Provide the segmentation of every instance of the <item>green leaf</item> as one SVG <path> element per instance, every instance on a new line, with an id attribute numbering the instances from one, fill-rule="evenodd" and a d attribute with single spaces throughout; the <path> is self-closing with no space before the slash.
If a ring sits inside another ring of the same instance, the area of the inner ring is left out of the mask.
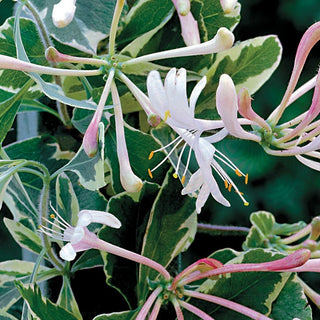
<path id="1" fill-rule="evenodd" d="M 99 266 L 103 266 L 104 263 L 102 258 L 100 252 L 96 250 L 87 250 L 79 257 L 72 266 L 71 271 L 73 273 L 80 270 L 84 269 L 93 268 Z"/>
<path id="2" fill-rule="evenodd" d="M 291 320 L 295 318 L 299 319 L 308 320 L 312 320 L 312 310 L 304 293 L 303 287 L 301 285 L 296 274 L 291 274 L 291 275 L 278 297 L 275 301 L 272 306 L 272 311 L 269 317 L 275 320 Z"/>
<path id="3" fill-rule="evenodd" d="M 169 0 L 162 0 L 161 3 L 157 0 L 144 0 L 138 1 L 136 3 L 129 12 L 126 16 L 124 20 L 124 25 L 120 33 L 117 37 L 117 42 L 119 45 L 130 42 L 136 39 L 140 36 L 149 32 L 160 25 L 170 17 L 171 17 L 174 9 L 172 2 Z"/>
<path id="4" fill-rule="evenodd" d="M 73 320 L 79 319 L 72 314 L 72 313 L 61 307 L 53 303 L 48 299 L 44 298 L 41 293 L 40 288 L 35 284 L 25 285 L 17 280 L 16 285 L 22 296 L 27 302 L 32 315 L 34 317 L 37 319 L 56 320 L 56 319 Z"/>
<path id="5" fill-rule="evenodd" d="M 0 319 L 3 320 L 20 320 L 18 319 L 12 315 L 3 310 L 0 309 Z"/>
<path id="6" fill-rule="evenodd" d="M 67 277 L 63 277 L 63 283 L 57 302 L 58 305 L 72 313 L 77 319 L 82 320 L 82 317 L 77 303 L 74 296 L 71 286 L 70 281 Z"/>
<path id="7" fill-rule="evenodd" d="M 162 153 L 156 153 L 152 159 L 148 161 L 148 159 L 150 152 L 159 148 L 159 146 L 150 135 L 141 132 L 125 124 L 125 137 L 131 166 L 134 173 L 143 180 L 157 183 L 161 183 L 166 172 L 166 167 L 165 165 L 158 169 L 152 181 L 148 174 L 148 168 L 152 168 L 162 161 L 163 157 Z M 115 192 L 118 193 L 123 192 L 123 188 L 120 182 L 119 160 L 117 155 L 116 140 L 116 134 L 114 120 L 112 117 L 110 126 L 107 131 L 106 138 L 105 136 L 106 142 L 105 155 L 106 161 L 111 169 L 112 186 Z"/>
<path id="8" fill-rule="evenodd" d="M 41 163 L 47 167 L 51 174 L 66 164 L 69 159 L 73 156 L 73 152 L 67 151 L 62 151 L 55 138 L 44 134 L 43 136 L 29 139 L 12 144 L 6 147 L 7 158 L 33 160 Z M 19 176 L 15 175 L 9 184 L 4 200 L 17 221 L 18 221 L 24 218 L 31 218 L 36 226 L 38 226 L 38 208 L 36 207 L 39 202 L 39 198 L 41 194 L 42 186 L 42 179 L 33 175 L 26 173 L 19 173 Z"/>
<path id="9" fill-rule="evenodd" d="M 21 296 L 19 292 L 13 282 L 18 279 L 26 283 L 30 282 L 30 277 L 33 271 L 35 264 L 32 262 L 23 261 L 19 260 L 12 260 L 8 261 L 0 262 L 0 310 L 8 310 L 13 304 L 19 300 Z M 40 269 L 37 275 L 37 280 L 38 282 L 50 279 L 58 274 L 58 271 L 54 269 L 50 269 L 40 265 Z"/>
<path id="10" fill-rule="evenodd" d="M 94 2 L 94 6 L 92 3 L 85 0 L 77 0 L 75 15 L 72 22 L 66 28 L 59 28 L 55 27 L 52 21 L 52 9 L 54 4 L 58 3 L 58 1 L 46 0 L 32 0 L 32 2 L 37 9 L 42 20 L 50 34 L 56 39 L 65 44 L 83 51 L 93 54 L 97 53 L 97 48 L 100 41 L 107 37 L 109 33 L 116 1 L 114 0 L 99 0 Z"/>
<path id="11" fill-rule="evenodd" d="M 24 30 L 21 41 L 25 44 L 25 50 L 31 62 L 40 65 L 48 66 L 48 63 L 44 55 L 45 50 L 35 25 L 33 22 L 27 19 L 21 19 L 21 28 Z M 0 28 L 0 54 L 9 56 L 16 57 L 16 52 L 14 34 L 14 23 L 15 19 L 11 17 L 4 22 L 4 23 Z M 0 85 L 2 89 L 12 93 L 17 93 L 19 89 L 23 87 L 30 78 L 24 73 L 20 71 L 10 70 L 2 70 L 0 77 Z M 28 93 L 29 97 L 38 97 L 42 95 L 39 91 L 39 89 L 34 86 L 32 89 L 33 92 Z M 46 80 L 51 79 L 47 75 Z"/>
<path id="12" fill-rule="evenodd" d="M 215 280 L 207 280 L 200 286 L 199 291 L 227 299 L 235 302 L 250 308 L 265 315 L 269 315 L 272 310 L 273 304 L 279 296 L 281 291 L 284 287 L 290 277 L 290 273 L 264 272 L 243 272 L 241 273 L 232 273 L 228 276 L 220 277 Z M 228 262 L 228 264 L 243 263 L 258 263 L 280 259 L 284 255 L 260 249 L 256 249 L 240 254 Z M 191 303 L 197 305 L 215 319 L 224 320 L 231 319 L 244 320 L 248 318 L 235 311 L 213 304 L 203 303 L 198 300 L 192 299 Z"/>
<path id="13" fill-rule="evenodd" d="M 200 11 L 198 14 L 195 9 L 191 10 L 195 13 L 195 17 L 198 22 L 200 33 L 204 41 L 207 41 L 213 38 L 216 34 L 219 28 L 224 27 L 233 30 L 240 21 L 240 5 L 239 3 L 233 13 L 227 14 L 226 15 L 223 11 L 219 0 L 203 0 L 199 1 L 197 0 L 191 5 L 195 8 L 195 4 L 199 3 L 197 6 L 200 4 Z"/>
<path id="14" fill-rule="evenodd" d="M 74 191 L 73 186 L 69 178 L 65 173 L 61 173 L 56 180 L 56 200 L 58 208 L 58 212 L 64 217 L 66 221 L 70 221 L 72 225 L 76 225 L 78 218 L 78 214 L 80 210 L 78 201 L 77 196 Z"/>
<path id="15" fill-rule="evenodd" d="M 34 232 L 30 229 L 26 227 L 21 223 L 7 218 L 4 218 L 4 222 L 7 228 L 15 240 L 20 246 L 38 254 L 41 252 L 42 248 L 42 243 L 40 237 Z"/>
<path id="16" fill-rule="evenodd" d="M 134 252 L 140 252 L 146 223 L 154 201 L 159 190 L 159 186 L 155 184 L 145 183 L 139 193 L 133 194 L 124 193 L 116 195 L 109 200 L 107 211 L 115 215 L 121 221 L 122 225 L 120 229 L 114 229 L 107 227 L 102 228 L 99 233 L 99 237 L 104 240 L 118 246 Z M 119 291 L 125 299 L 130 307 L 137 304 L 136 297 L 132 290 L 137 284 L 138 264 L 111 254 L 101 253 L 105 264 L 104 269 L 107 283 Z"/>
<path id="17" fill-rule="evenodd" d="M 93 320 L 134 320 L 136 317 L 138 313 L 138 311 L 133 311 L 129 310 L 131 311 L 116 312 L 108 314 L 104 314 L 96 316 Z"/>
<path id="18" fill-rule="evenodd" d="M 19 113 L 26 112 L 34 111 L 41 112 L 47 112 L 53 115 L 59 119 L 60 119 L 60 117 L 58 113 L 56 111 L 40 102 L 36 100 L 24 99 L 21 103 L 19 109 Z"/>
<path id="19" fill-rule="evenodd" d="M 87 100 L 77 100 L 66 97 L 61 87 L 56 84 L 46 82 L 39 74 L 32 72 L 27 73 L 38 85 L 43 93 L 53 100 L 57 100 L 65 104 L 76 107 L 95 110 L 97 106 L 94 102 Z M 24 5 L 25 4 L 21 4 L 16 11 L 16 16 L 14 26 L 14 41 L 16 46 L 17 58 L 23 61 L 31 62 L 28 56 L 24 47 L 24 44 L 21 38 L 21 31 L 20 23 L 25 20 L 20 18 L 21 11 Z M 26 20 L 26 23 L 33 24 L 33 21 Z M 42 53 L 43 58 L 45 53 Z M 33 43 L 32 41 L 29 43 Z"/>
<path id="20" fill-rule="evenodd" d="M 82 146 L 79 150 L 69 163 L 59 170 L 59 172 L 69 170 L 77 174 L 80 180 L 80 183 L 86 188 L 90 190 L 97 190 L 105 185 L 104 172 L 104 151 L 105 147 L 104 130 L 104 124 L 101 122 L 99 125 L 99 135 L 98 137 L 99 141 L 97 154 L 91 158 L 86 154 Z"/>
<path id="21" fill-rule="evenodd" d="M 0 145 L 1 145 L 5 138 L 7 134 L 7 133 L 11 128 L 17 112 L 20 106 L 21 100 L 23 96 L 27 91 L 30 87 L 33 82 L 34 81 L 28 81 L 18 92 L 18 93 L 5 100 L 0 103 L 0 125 L 1 129 L 0 134 Z"/>
<path id="22" fill-rule="evenodd" d="M 202 104 L 198 105 L 197 112 L 200 113 L 203 109 L 208 108 L 212 110 L 215 104 L 214 95 L 221 75 L 225 73 L 231 76 L 235 84 L 237 90 L 246 87 L 251 95 L 258 90 L 269 78 L 278 66 L 281 58 L 282 48 L 277 36 L 263 36 L 241 42 L 230 49 L 216 54 L 214 62 L 206 74 L 207 78 L 207 84 L 202 93 L 200 100 Z"/>
<path id="23" fill-rule="evenodd" d="M 280 251 L 285 251 L 286 246 L 281 243 L 280 235 L 289 235 L 298 231 L 307 225 L 303 221 L 293 224 L 282 224 L 276 223 L 274 216 L 270 212 L 264 211 L 259 211 L 251 214 L 250 219 L 252 226 L 249 233 L 246 238 L 245 242 L 243 244 L 243 248 L 246 250 L 252 248 L 273 248 Z"/>
<path id="24" fill-rule="evenodd" d="M 174 258 L 181 252 L 187 249 L 193 240 L 196 232 L 197 220 L 197 215 L 195 211 L 195 199 L 190 197 L 185 197 L 181 195 L 181 185 L 179 181 L 173 178 L 171 170 L 169 171 L 154 203 L 151 211 L 143 242 L 142 255 L 147 257 L 159 263 L 166 268 Z M 155 271 L 145 266 L 141 266 L 140 271 L 139 290 L 138 288 L 139 297 L 143 299 L 148 289 L 147 279 L 154 280 L 159 274 Z"/>

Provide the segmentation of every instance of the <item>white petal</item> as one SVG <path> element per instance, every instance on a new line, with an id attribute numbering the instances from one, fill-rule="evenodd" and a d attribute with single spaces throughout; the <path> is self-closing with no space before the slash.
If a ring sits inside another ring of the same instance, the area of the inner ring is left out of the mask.
<path id="1" fill-rule="evenodd" d="M 196 85 L 193 90 L 190 96 L 190 103 L 189 101 L 190 106 L 190 110 L 192 113 L 192 115 L 194 115 L 195 107 L 197 101 L 199 96 L 206 85 L 207 79 L 205 75 Z"/>
<path id="2" fill-rule="evenodd" d="M 91 223 L 99 223 L 115 228 L 120 228 L 121 226 L 121 222 L 113 215 L 109 213 L 101 211 L 89 210 L 81 210 L 78 215 L 78 221 L 77 226 L 82 227 L 88 226 Z"/>
<path id="3" fill-rule="evenodd" d="M 85 234 L 85 227 L 80 226 L 76 226 L 78 227 L 73 228 L 73 232 L 71 236 L 70 243 L 73 244 L 79 243 L 83 238 Z"/>
<path id="4" fill-rule="evenodd" d="M 296 155 L 296 157 L 300 162 L 309 167 L 312 169 L 319 171 L 320 171 L 320 162 L 309 159 L 304 157 L 300 155 Z"/>
<path id="5" fill-rule="evenodd" d="M 203 178 L 201 172 L 202 171 L 198 169 L 195 173 L 193 173 L 185 188 L 182 189 L 181 194 L 183 195 L 195 192 L 195 191 L 199 190 L 199 189 L 203 183 Z"/>
<path id="6" fill-rule="evenodd" d="M 236 89 L 232 80 L 230 76 L 226 74 L 222 74 L 220 78 L 218 87 L 216 93 L 216 101 L 217 111 L 221 117 L 225 125 L 225 127 L 231 135 L 243 139 L 258 141 L 260 141 L 259 137 L 244 130 L 239 123 L 237 118 L 238 106 Z"/>
<path id="7" fill-rule="evenodd" d="M 71 261 L 75 259 L 76 255 L 76 252 L 72 246 L 71 243 L 67 243 L 60 251 L 59 254 L 61 258 L 67 261 Z"/>
<path id="8" fill-rule="evenodd" d="M 165 113 L 168 109 L 168 103 L 166 93 L 164 89 L 160 75 L 161 74 L 157 71 L 153 70 L 148 74 L 147 81 L 147 88 L 148 94 L 151 104 L 152 111 L 157 114 L 162 118 L 164 118 L 165 114 Z"/>
<path id="9" fill-rule="evenodd" d="M 208 198 L 210 194 L 210 191 L 208 185 L 204 184 L 200 190 L 200 191 L 197 198 L 196 203 L 196 210 L 198 214 L 201 212 L 201 209 L 204 205 Z"/>

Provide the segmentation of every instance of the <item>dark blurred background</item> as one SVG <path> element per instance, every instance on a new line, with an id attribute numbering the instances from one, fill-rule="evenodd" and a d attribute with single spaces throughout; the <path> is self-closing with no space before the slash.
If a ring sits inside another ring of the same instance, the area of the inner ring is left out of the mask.
<path id="1" fill-rule="evenodd" d="M 245 207 L 237 195 L 230 193 L 231 208 L 225 208 L 214 201 L 210 199 L 199 217 L 199 221 L 215 224 L 250 226 L 249 219 L 250 213 L 259 210 L 267 210 L 274 214 L 278 222 L 295 222 L 302 220 L 309 222 L 311 218 L 320 214 L 320 172 L 309 169 L 294 158 L 277 158 L 266 155 L 260 146 L 255 143 L 232 140 L 223 141 L 219 147 L 229 158 L 237 164 L 242 171 L 249 173 L 249 183 L 245 187 L 239 179 L 238 186 L 245 196 L 250 205 Z M 278 35 L 283 47 L 283 58 L 279 67 L 267 83 L 254 95 L 253 108 L 263 117 L 268 116 L 281 100 L 291 73 L 296 49 L 300 39 L 305 30 L 313 23 L 320 20 L 320 0 L 253 0 L 247 1 L 243 0 L 241 13 L 242 18 L 235 31 L 236 40 L 240 41 L 259 36 L 271 34 Z M 227 246 L 240 250 L 243 237 L 214 237 L 198 233 L 190 252 L 194 259 L 206 256 L 215 250 Z M 11 216 L 3 207 L 0 216 L 0 261 L 20 257 L 21 252 L 2 225 L 3 216 Z M 316 74 L 320 59 L 320 44 L 312 50 L 302 74 L 300 84 L 308 80 Z M 312 95 L 309 94 L 299 99 L 286 115 L 289 118 L 306 110 L 310 105 Z M 0 4 L 0 16 L 1 24 L 11 13 L 14 2 L 10 0 L 3 0 Z M 320 274 L 304 277 L 320 293 Z M 319 309 L 315 313 L 315 319 L 320 319 Z"/>

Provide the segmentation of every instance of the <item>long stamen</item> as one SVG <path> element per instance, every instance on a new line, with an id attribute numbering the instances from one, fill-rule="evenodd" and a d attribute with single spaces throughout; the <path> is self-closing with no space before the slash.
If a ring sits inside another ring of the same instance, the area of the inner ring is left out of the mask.
<path id="1" fill-rule="evenodd" d="M 185 149 L 187 145 L 187 143 L 185 143 L 180 152 L 180 153 L 177 164 L 175 171 L 175 173 L 173 175 L 174 178 L 178 178 L 178 173 L 181 162 L 182 157 Z"/>
<path id="2" fill-rule="evenodd" d="M 188 155 L 187 161 L 184 172 L 183 173 L 181 180 L 181 183 L 184 184 L 187 170 L 188 170 L 189 164 L 191 159 L 192 149 L 191 147 L 190 147 Z"/>
<path id="3" fill-rule="evenodd" d="M 163 160 L 157 165 L 152 169 L 148 169 L 149 176 L 152 178 L 153 178 L 152 173 L 154 171 L 162 165 L 171 155 L 177 147 L 179 144 L 179 143 L 184 139 L 179 136 L 178 139 L 173 140 L 175 141 L 179 140 L 178 141 L 175 146 L 174 146 Z M 162 148 L 162 149 L 166 149 L 168 146 L 172 144 L 172 141 L 171 143 Z M 156 150 L 157 151 L 161 149 Z"/>

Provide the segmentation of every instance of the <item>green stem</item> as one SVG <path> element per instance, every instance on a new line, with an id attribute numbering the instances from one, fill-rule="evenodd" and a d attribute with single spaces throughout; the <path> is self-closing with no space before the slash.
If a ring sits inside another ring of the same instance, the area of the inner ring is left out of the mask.
<path id="1" fill-rule="evenodd" d="M 114 55 L 115 53 L 115 41 L 117 29 L 119 21 L 124 4 L 125 1 L 123 0 L 117 0 L 116 6 L 114 12 L 113 19 L 111 25 L 110 33 L 109 38 L 109 53 L 110 55 Z"/>
<path id="2" fill-rule="evenodd" d="M 39 208 L 40 212 L 39 219 L 39 225 L 46 224 L 45 220 L 43 220 L 43 218 L 47 218 L 48 214 L 48 207 L 50 188 L 50 176 L 49 172 L 44 176 L 43 181 L 43 187 L 40 199 L 40 203 Z M 54 266 L 56 269 L 61 270 L 63 269 L 63 265 L 59 259 L 57 257 L 53 251 L 51 247 L 51 242 L 50 242 L 48 237 L 45 233 L 41 232 L 41 237 L 43 245 L 47 252 L 47 254 L 51 262 Z"/>
<path id="3" fill-rule="evenodd" d="M 37 11 L 30 2 L 25 2 L 26 6 L 30 11 L 34 18 L 37 24 L 44 43 L 46 49 L 51 46 L 53 46 L 53 44 L 48 34 L 48 32 L 43 22 L 39 16 Z M 67 128 L 72 128 L 72 123 L 69 115 L 67 109 L 66 105 L 60 102 L 56 101 L 57 109 L 63 123 Z M 61 78 L 60 76 L 54 76 L 55 83 L 61 87 L 62 87 L 62 83 Z M 49 63 L 54 67 L 56 67 L 56 63 L 52 62 L 53 63 Z"/>
<path id="4" fill-rule="evenodd" d="M 246 227 L 230 226 L 226 226 L 214 225 L 202 223 L 198 223 L 197 225 L 197 229 L 199 232 L 206 233 L 213 235 L 223 235 L 227 236 L 234 235 L 240 235 L 238 236 L 246 235 L 249 233 L 250 229 Z"/>

